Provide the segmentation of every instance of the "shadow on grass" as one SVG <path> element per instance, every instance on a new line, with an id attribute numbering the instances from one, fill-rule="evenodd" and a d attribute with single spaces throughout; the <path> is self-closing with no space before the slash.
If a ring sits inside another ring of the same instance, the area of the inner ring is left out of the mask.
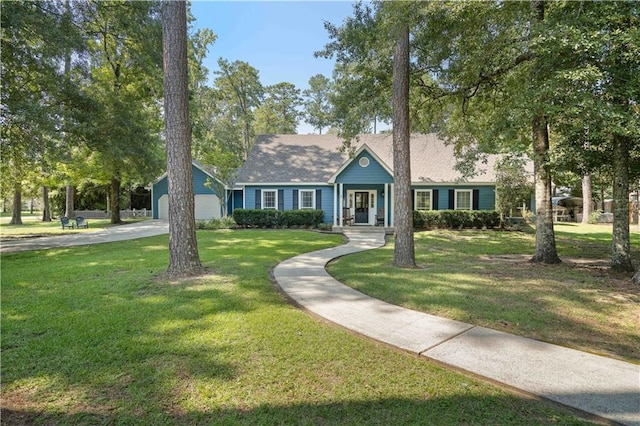
<path id="1" fill-rule="evenodd" d="M 571 264 L 545 265 L 530 263 L 524 251 L 528 242 L 523 235 L 486 232 L 444 232 L 425 233 L 416 239 L 416 262 L 427 267 L 423 270 L 403 270 L 391 267 L 393 245 L 364 254 L 357 254 L 340 259 L 330 265 L 330 269 L 337 279 L 370 296 L 413 309 L 540 340 L 625 359 L 640 360 L 640 336 L 632 325 L 634 304 L 640 300 L 638 290 L 627 284 L 624 277 L 600 266 L 576 266 Z M 587 240 L 575 238 L 580 245 L 589 245 L 591 241 L 602 243 L 603 235 L 590 233 Z M 621 316 L 621 306 L 626 310 L 626 318 Z"/>
<path id="2" fill-rule="evenodd" d="M 200 380 L 221 384 L 233 383 L 243 365 L 235 354 L 250 354 L 257 344 L 247 332 L 247 316 L 274 305 L 286 306 L 271 285 L 268 270 L 279 261 L 304 246 L 311 250 L 328 246 L 326 240 L 304 241 L 308 233 L 290 234 L 288 238 L 272 238 L 264 243 L 257 234 L 199 233 L 201 259 L 212 275 L 174 282 L 161 281 L 155 278 L 168 267 L 167 236 L 103 245 L 18 253 L 3 256 L 2 357 L 2 380 L 4 401 L 19 399 L 24 389 L 34 389 L 35 394 L 24 397 L 31 403 L 51 395 L 73 395 L 78 391 L 80 400 L 100 400 L 115 406 L 140 403 L 152 411 L 161 412 L 163 404 L 174 401 L 175 382 L 190 383 Z"/>
<path id="3" fill-rule="evenodd" d="M 424 400 L 400 399 L 383 399 L 368 401 L 344 401 L 332 403 L 306 403 L 286 405 L 263 405 L 253 408 L 235 408 L 219 409 L 214 407 L 201 411 L 184 411 L 177 407 L 169 407 L 161 411 L 151 411 L 146 407 L 139 407 L 139 413 L 111 413 L 84 411 L 69 413 L 40 413 L 27 410 L 2 409 L 3 423 L 14 425 L 46 424 L 53 425 L 81 424 L 86 425 L 100 424 L 177 425 L 364 425 L 451 425 L 474 424 L 529 425 L 563 424 L 568 425 L 586 425 L 592 423 L 574 417 L 569 413 L 541 408 L 538 401 L 530 401 L 527 407 L 518 398 L 510 396 L 492 397 L 473 395 L 454 397 L 425 396 Z M 505 409 L 514 413 L 510 418 L 504 416 Z M 521 410 L 514 410 L 516 406 Z"/>

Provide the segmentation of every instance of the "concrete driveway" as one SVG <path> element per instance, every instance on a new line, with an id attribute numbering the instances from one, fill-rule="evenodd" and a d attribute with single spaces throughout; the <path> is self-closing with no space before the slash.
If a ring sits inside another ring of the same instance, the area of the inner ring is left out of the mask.
<path id="1" fill-rule="evenodd" d="M 146 220 L 130 224 L 115 226 L 90 232 L 86 232 L 63 235 L 59 235 L 48 237 L 30 238 L 1 242 L 0 245 L 0 253 L 6 253 L 26 251 L 95 244 L 128 240 L 165 234 L 169 233 L 169 225 L 167 221 L 161 220 Z"/>

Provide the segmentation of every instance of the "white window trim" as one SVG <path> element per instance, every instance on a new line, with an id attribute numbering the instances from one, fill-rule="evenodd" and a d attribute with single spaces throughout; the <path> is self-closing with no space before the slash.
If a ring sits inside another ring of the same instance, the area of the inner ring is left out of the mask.
<path id="1" fill-rule="evenodd" d="M 473 191 L 470 189 L 459 189 L 461 190 L 456 189 L 455 191 L 454 198 L 454 209 L 457 210 L 473 210 Z M 468 193 L 469 195 L 469 208 L 467 209 L 462 209 L 458 208 L 458 194 L 460 193 Z"/>
<path id="2" fill-rule="evenodd" d="M 315 190 L 312 190 L 302 189 L 298 191 L 298 203 L 299 209 L 316 209 L 316 201 Z M 303 204 L 303 193 L 311 193 L 312 206 L 310 207 L 304 207 Z"/>
<path id="3" fill-rule="evenodd" d="M 267 210 L 277 210 L 278 206 L 278 191 L 274 189 L 272 190 L 263 190 L 265 189 L 261 190 L 261 205 L 262 209 Z M 274 193 L 274 207 L 266 207 L 265 198 L 266 193 Z"/>
<path id="4" fill-rule="evenodd" d="M 422 211 L 428 210 L 432 210 L 433 202 L 433 193 L 432 189 L 414 189 L 414 210 L 418 211 L 418 193 L 421 192 L 427 192 L 430 194 L 429 197 L 429 205 L 426 209 L 422 209 Z"/>

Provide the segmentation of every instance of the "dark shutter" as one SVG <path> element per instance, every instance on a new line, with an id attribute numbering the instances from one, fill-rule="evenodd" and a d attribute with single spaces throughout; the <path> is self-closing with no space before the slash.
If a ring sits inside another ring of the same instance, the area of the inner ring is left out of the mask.
<path id="1" fill-rule="evenodd" d="M 322 208 L 322 190 L 318 189 L 316 189 L 316 209 L 321 210 Z"/>
<path id="2" fill-rule="evenodd" d="M 415 190 L 411 190 L 411 208 L 410 206 L 411 211 L 415 210 L 416 205 L 415 202 L 415 195 L 416 191 Z"/>
<path id="3" fill-rule="evenodd" d="M 472 210 L 479 210 L 479 191 L 478 189 L 474 189 L 472 193 Z"/>
<path id="4" fill-rule="evenodd" d="M 437 210 L 439 209 L 438 205 L 439 201 L 439 191 L 438 189 L 434 189 L 433 191 L 432 189 L 432 208 L 433 210 Z"/>
<path id="5" fill-rule="evenodd" d="M 255 209 L 261 209 L 261 190 L 257 189 L 255 191 Z"/>
<path id="6" fill-rule="evenodd" d="M 283 211 L 284 209 L 284 190 L 280 189 L 279 191 L 278 189 L 278 207 L 277 205 L 278 210 Z"/>
<path id="7" fill-rule="evenodd" d="M 454 210 L 455 208 L 455 190 L 453 189 L 451 189 L 447 192 L 449 193 L 448 208 L 450 210 Z"/>
<path id="8" fill-rule="evenodd" d="M 299 209 L 299 204 L 298 191 L 299 190 L 295 189 L 293 191 L 293 210 L 295 210 Z"/>

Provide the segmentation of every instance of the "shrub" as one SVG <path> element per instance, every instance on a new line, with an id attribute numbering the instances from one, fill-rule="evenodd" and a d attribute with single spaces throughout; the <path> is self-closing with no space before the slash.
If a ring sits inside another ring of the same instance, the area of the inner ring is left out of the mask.
<path id="1" fill-rule="evenodd" d="M 441 227 L 445 227 L 444 226 L 441 215 L 439 211 L 414 211 L 414 228 L 425 228 L 429 229 Z"/>
<path id="2" fill-rule="evenodd" d="M 474 221 L 474 227 L 479 228 L 485 227 L 489 229 L 501 226 L 500 214 L 498 211 L 492 210 L 479 210 L 477 211 L 473 211 Z"/>
<path id="3" fill-rule="evenodd" d="M 281 212 L 280 221 L 280 225 L 286 227 L 296 226 L 311 227 L 317 227 L 323 222 L 324 214 L 323 210 L 290 210 Z"/>
<path id="4" fill-rule="evenodd" d="M 242 227 L 257 227 L 261 228 L 286 227 L 293 227 L 297 226 L 306 227 L 316 227 L 323 222 L 324 212 L 321 210 L 289 210 L 285 211 L 252 209 L 235 209 L 233 213 L 233 218 L 238 225 Z"/>
<path id="5" fill-rule="evenodd" d="M 196 221 L 196 229 L 232 229 L 236 227 L 236 222 L 230 217 L 225 217 L 218 219 L 213 219 L 209 221 Z"/>
<path id="6" fill-rule="evenodd" d="M 478 210 L 474 211 L 452 210 L 439 210 L 435 211 L 413 211 L 414 228 L 423 228 L 430 229 L 438 227 L 455 229 L 470 228 L 492 228 L 500 226 L 500 216 L 498 212 L 494 210 Z"/>
<path id="7" fill-rule="evenodd" d="M 461 210 L 444 210 L 440 211 L 441 217 L 444 223 L 445 227 L 450 228 L 456 229 L 469 228 L 473 226 L 471 218 L 470 212 Z"/>
<path id="8" fill-rule="evenodd" d="M 600 217 L 603 213 L 602 210 L 601 210 L 597 209 L 599 210 L 595 210 L 589 215 L 588 219 L 588 223 L 590 224 L 594 224 L 598 223 Z"/>
<path id="9" fill-rule="evenodd" d="M 277 225 L 279 221 L 278 218 L 280 212 L 276 210 L 241 209 L 235 209 L 233 213 L 233 219 L 240 227 L 272 227 Z"/>
<path id="10" fill-rule="evenodd" d="M 331 231 L 333 227 L 331 223 L 320 223 L 317 228 L 318 229 L 322 231 Z"/>
<path id="11" fill-rule="evenodd" d="M 413 213 L 413 227 L 416 228 L 431 228 L 427 226 L 426 227 L 426 222 L 424 216 L 425 211 L 424 213 L 423 211 L 418 211 L 414 210 Z"/>

